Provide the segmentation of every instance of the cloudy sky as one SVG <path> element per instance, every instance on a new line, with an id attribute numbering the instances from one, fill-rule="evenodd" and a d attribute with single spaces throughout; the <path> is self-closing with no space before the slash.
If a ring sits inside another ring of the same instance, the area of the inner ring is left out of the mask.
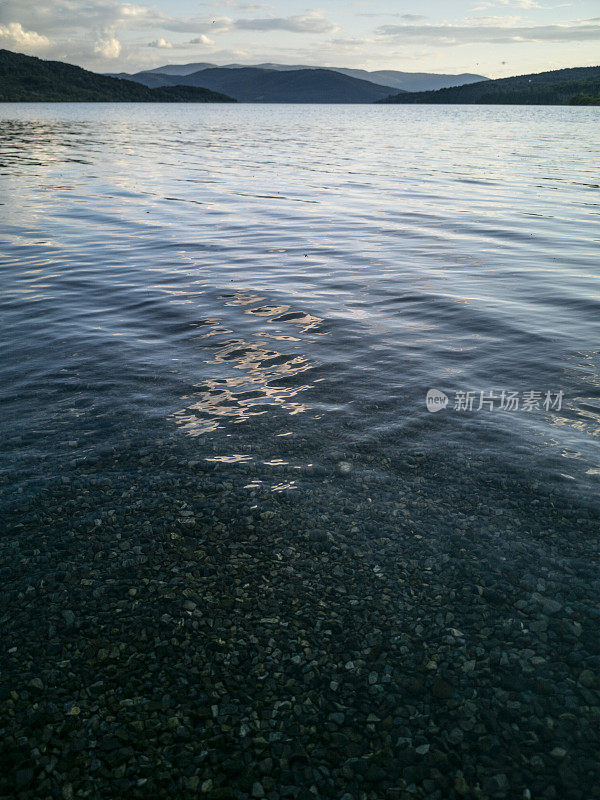
<path id="1" fill-rule="evenodd" d="M 369 0 L 318 0 L 318 7 L 307 7 L 302 0 L 221 0 L 205 2 L 194 0 L 156 0 L 124 2 L 117 0 L 0 0 L 0 47 L 42 57 L 68 61 L 98 71 L 131 71 L 165 64 L 197 61 L 257 63 L 262 61 L 431 72 L 473 72 L 495 77 L 573 66 L 600 64 L 600 0 L 455 0 Z"/>

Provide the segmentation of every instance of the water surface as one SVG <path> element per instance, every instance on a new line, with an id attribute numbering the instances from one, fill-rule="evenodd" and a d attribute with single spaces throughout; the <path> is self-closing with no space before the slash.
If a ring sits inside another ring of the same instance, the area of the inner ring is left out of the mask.
<path id="1" fill-rule="evenodd" d="M 0 107 L 0 280 L 4 346 L 0 368 L 0 582 L 0 679 L 0 794 L 23 797 L 196 797 L 248 798 L 522 797 L 588 800 L 597 788 L 599 459 L 600 367 L 598 109 L 541 107 L 6 105 Z M 447 408 L 432 414 L 424 402 L 430 388 L 448 395 Z M 520 408 L 498 409 L 501 393 L 517 393 Z M 472 409 L 453 409 L 459 397 L 471 397 Z"/>
<path id="2" fill-rule="evenodd" d="M 472 453 L 486 453 L 499 473 L 521 469 L 545 485 L 562 480 L 585 505 L 597 492 L 600 355 L 598 273 L 598 113 L 597 109 L 460 107 L 191 106 L 4 104 L 1 110 L 0 145 L 3 191 L 2 310 L 7 341 L 1 376 L 3 470 L 24 487 L 60 474 L 67 463 L 95 457 L 126 439 L 152 446 L 152 436 L 189 437 L 198 459 L 217 459 L 271 489 L 308 490 L 314 468 L 334 471 L 341 461 L 385 481 L 385 461 L 416 452 L 454 460 L 447 480 Z M 456 391 L 473 391 L 477 409 L 481 391 L 564 392 L 562 409 L 500 410 L 463 413 L 451 409 Z M 425 393 L 432 386 L 450 395 L 449 409 L 435 415 L 426 412 Z"/>

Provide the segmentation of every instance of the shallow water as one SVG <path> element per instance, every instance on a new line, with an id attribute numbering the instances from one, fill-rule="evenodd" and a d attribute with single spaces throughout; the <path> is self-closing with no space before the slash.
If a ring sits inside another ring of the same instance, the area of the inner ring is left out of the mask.
<path id="1" fill-rule="evenodd" d="M 598 274 L 598 108 L 34 105 L 0 107 L 2 317 L 5 343 L 0 370 L 0 509 L 3 525 L 0 537 L 0 795 L 15 797 L 197 797 L 333 798 L 590 798 L 596 790 L 600 660 L 598 585 L 600 362 Z M 447 394 L 448 407 L 431 414 L 424 399 L 431 388 Z M 499 409 L 502 393 L 517 392 L 519 408 Z"/>
<path id="2" fill-rule="evenodd" d="M 384 462 L 416 452 L 448 463 L 445 481 L 462 482 L 460 464 L 477 452 L 501 475 L 521 470 L 544 486 L 559 482 L 585 506 L 596 497 L 599 476 L 600 362 L 598 111 L 594 108 L 185 106 L 3 104 L 0 120 L 0 148 L 3 189 L 2 312 L 7 340 L 0 376 L 4 476 L 25 490 L 128 440 L 152 448 L 153 437 L 172 436 L 200 458 L 223 463 L 227 472 L 240 470 L 265 490 L 307 491 L 314 471 L 368 470 L 374 480 L 388 478 Z M 518 391 L 522 407 L 509 411 L 480 404 L 480 392 Z M 424 395 L 432 387 L 449 395 L 449 406 L 437 415 L 427 412 Z M 453 410 L 456 391 L 474 391 L 473 411 Z M 565 393 L 560 409 L 542 407 L 546 391 Z M 540 391 L 539 408 L 523 411 L 524 394 Z"/>

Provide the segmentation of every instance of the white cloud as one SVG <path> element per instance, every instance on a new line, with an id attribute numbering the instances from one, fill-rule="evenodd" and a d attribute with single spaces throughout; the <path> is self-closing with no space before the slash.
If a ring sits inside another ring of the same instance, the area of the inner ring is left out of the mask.
<path id="1" fill-rule="evenodd" d="M 210 32 L 231 30 L 274 31 L 278 30 L 302 33 L 329 33 L 337 30 L 337 26 L 327 19 L 321 11 L 315 10 L 288 17 L 265 17 L 232 19 L 228 17 L 173 17 L 151 6 L 117 2 L 117 0 L 5 0 L 0 5 L 0 23 L 11 23 L 18 18 L 24 24 L 48 31 L 57 31 L 64 35 L 74 30 L 91 30 L 101 34 L 107 40 L 122 30 L 146 30 L 150 29 L 191 34 L 206 34 Z"/>
<path id="2" fill-rule="evenodd" d="M 181 42 L 173 42 L 162 38 L 152 41 L 147 44 L 147 47 L 155 49 L 182 50 L 189 49 L 191 46 L 200 44 L 210 46 L 215 43 L 210 38 L 203 34 L 189 41 Z"/>
<path id="3" fill-rule="evenodd" d="M 12 50 L 18 50 L 37 51 L 47 49 L 52 43 L 47 37 L 31 30 L 24 30 L 21 24 L 17 22 L 11 22 L 6 25 L 0 25 L 0 46 Z"/>
<path id="4" fill-rule="evenodd" d="M 152 17 L 151 11 L 147 7 L 120 3 L 109 0 L 91 0 L 84 2 L 77 0 L 10 0 L 4 0 L 0 6 L 0 22 L 18 19 L 25 25 L 35 25 L 37 29 L 47 32 L 57 31 L 63 33 L 77 28 L 100 31 L 112 31 L 124 25 L 130 25 Z"/>
<path id="5" fill-rule="evenodd" d="M 10 23 L 17 19 L 24 25 L 48 32 L 56 31 L 61 33 L 63 37 L 73 31 L 81 30 L 101 32 L 105 37 L 115 35 L 118 30 L 138 30 L 159 29 L 192 34 L 220 28 L 227 29 L 231 26 L 232 20 L 225 18 L 182 18 L 172 17 L 153 7 L 128 3 L 121 3 L 116 0 L 4 0 L 0 4 L 0 23 Z"/>
<path id="6" fill-rule="evenodd" d="M 495 16 L 487 15 L 485 16 L 469 17 L 462 20 L 461 26 L 468 26 L 502 27 L 503 28 L 516 27 L 522 22 L 522 18 L 518 16 Z"/>
<path id="7" fill-rule="evenodd" d="M 398 43 L 424 43 L 434 45 L 454 45 L 480 43 L 498 43 L 503 44 L 533 42 L 573 42 L 600 41 L 600 26 L 595 20 L 577 21 L 568 24 L 539 26 L 490 23 L 485 20 L 473 20 L 470 24 L 418 25 L 388 25 L 380 27 L 377 32 L 382 36 L 389 37 Z"/>
<path id="8" fill-rule="evenodd" d="M 207 19 L 203 18 L 172 18 L 165 15 L 160 15 L 152 22 L 152 27 L 160 28 L 171 32 L 204 34 L 209 31 L 220 32 L 225 32 L 231 29 L 233 22 L 229 17 L 219 17 Z"/>
<path id="9" fill-rule="evenodd" d="M 535 0 L 490 0 L 490 2 L 485 2 L 473 9 L 477 11 L 500 6 L 505 7 L 515 7 L 528 10 L 533 9 L 539 9 L 543 7 Z"/>
<path id="10" fill-rule="evenodd" d="M 156 48 L 161 49 L 171 49 L 173 45 L 168 41 L 163 38 L 158 39 L 153 41 L 148 44 L 148 47 Z"/>
<path id="11" fill-rule="evenodd" d="M 319 11 L 310 11 L 303 14 L 284 18 L 272 17 L 249 19 L 239 19 L 234 23 L 234 27 L 239 30 L 267 31 L 278 30 L 300 33 L 330 33 L 339 30 L 337 26 L 330 21 Z"/>
<path id="12" fill-rule="evenodd" d="M 222 6 L 233 7 L 243 12 L 247 12 L 263 10 L 273 11 L 273 6 L 266 3 L 259 3 L 245 2 L 237 0 L 220 0 L 219 5 Z"/>
<path id="13" fill-rule="evenodd" d="M 350 37 L 338 37 L 330 40 L 329 44 L 341 48 L 350 50 L 354 50 L 362 48 L 366 45 L 373 43 L 373 40 Z"/>
<path id="14" fill-rule="evenodd" d="M 117 38 L 113 37 L 108 37 L 110 38 L 101 39 L 96 42 L 94 46 L 94 53 L 106 59 L 117 59 L 121 53 L 121 44 Z"/>
<path id="15" fill-rule="evenodd" d="M 356 16 L 365 17 L 369 17 L 373 18 L 378 17 L 392 17 L 401 19 L 407 22 L 419 22 L 428 19 L 428 15 L 393 12 L 389 12 L 359 12 Z"/>

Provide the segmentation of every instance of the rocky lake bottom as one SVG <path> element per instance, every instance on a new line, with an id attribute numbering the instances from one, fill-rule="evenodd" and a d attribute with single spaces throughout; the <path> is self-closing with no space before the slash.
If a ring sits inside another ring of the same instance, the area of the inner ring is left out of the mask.
<path id="1" fill-rule="evenodd" d="M 444 470 L 418 452 L 391 466 L 388 482 L 369 485 L 352 470 L 314 475 L 305 494 L 248 489 L 245 473 L 194 461 L 193 456 L 162 443 L 148 452 L 117 449 L 95 464 L 74 463 L 59 482 L 49 480 L 42 490 L 11 502 L 2 543 L 2 692 L 1 797 L 30 798 L 112 797 L 303 798 L 549 798 L 589 799 L 598 796 L 598 574 L 593 564 L 599 516 L 574 504 L 560 487 L 548 493 L 522 475 L 511 479 L 492 473 L 484 458 L 474 457 L 460 487 L 444 492 Z M 532 560 L 532 549 L 542 544 L 546 555 Z"/>

